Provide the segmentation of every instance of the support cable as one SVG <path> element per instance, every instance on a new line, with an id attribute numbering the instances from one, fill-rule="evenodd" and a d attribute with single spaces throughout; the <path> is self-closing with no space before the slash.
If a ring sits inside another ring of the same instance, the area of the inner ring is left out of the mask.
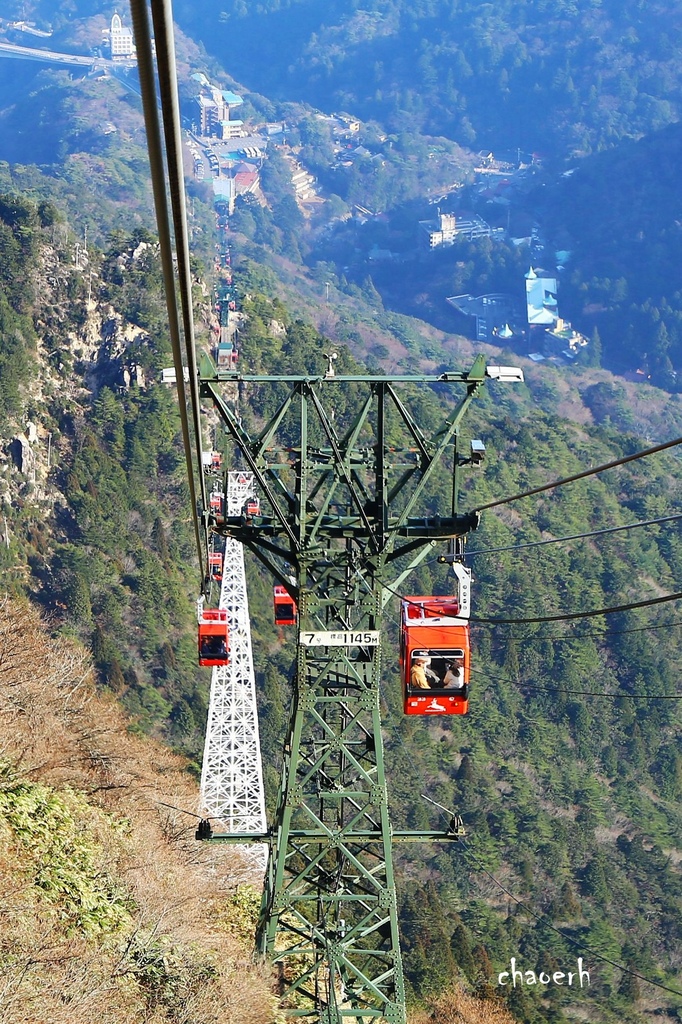
<path id="1" fill-rule="evenodd" d="M 649 693 L 635 694 L 625 692 L 617 693 L 572 690 L 563 688 L 534 686 L 533 684 L 507 678 L 492 678 L 487 671 L 470 668 L 470 672 L 474 675 L 484 676 L 488 681 L 506 683 L 541 693 L 565 693 L 570 695 L 596 697 L 601 697 L 607 699 L 617 699 L 621 698 L 655 700 L 682 700 L 682 694 L 672 695 L 654 695 Z M 505 641 L 512 640 L 517 643 L 530 642 L 537 640 L 570 640 L 577 641 L 590 637 L 596 637 L 666 628 L 670 626 L 682 626 L 682 621 L 664 625 L 647 627 L 640 627 L 636 629 L 589 634 L 555 637 L 544 636 L 520 638 L 508 637 Z M 392 622 L 400 629 L 400 624 L 398 620 L 389 615 Z"/>
<path id="2" fill-rule="evenodd" d="M 666 695 L 656 695 L 648 693 L 608 692 L 573 690 L 565 688 L 536 686 L 532 684 L 507 678 L 493 678 L 484 670 L 470 669 L 471 674 L 485 677 L 489 682 L 505 683 L 540 693 L 562 693 L 579 696 L 597 697 L 607 699 L 642 699 L 650 701 L 657 700 L 682 700 L 682 694 Z"/>
<path id="3" fill-rule="evenodd" d="M 529 624 L 558 621 L 568 621 L 617 613 L 682 599 L 682 592 L 677 592 L 673 594 L 638 602 L 633 602 L 623 605 L 583 612 L 526 618 L 469 617 L 468 621 L 477 624 Z M 384 584 L 384 588 L 398 597 L 401 601 L 421 607 L 421 602 L 411 601 L 396 590 Z"/>
<path id="4" fill-rule="evenodd" d="M 502 505 L 576 481 L 580 479 L 586 478 L 639 459 L 646 457 L 682 444 L 682 437 L 681 437 L 599 466 L 519 493 L 504 499 L 500 499 L 477 506 L 476 511 L 480 512 L 492 508 Z"/>
<path id="5" fill-rule="evenodd" d="M 488 549 L 467 549 L 466 556 L 497 553 L 520 550 L 574 540 L 580 540 L 648 526 L 657 525 L 668 522 L 682 519 L 682 514 L 675 514 L 663 517 L 595 531 L 526 543 Z M 438 561 L 434 558 L 433 562 Z"/>
<path id="6" fill-rule="evenodd" d="M 601 631 L 593 633 L 573 634 L 564 634 L 553 636 L 545 634 L 528 635 L 524 637 L 507 636 L 502 640 L 492 642 L 506 645 L 509 641 L 513 641 L 517 644 L 521 644 L 545 641 L 553 642 L 578 641 L 589 638 L 597 638 L 634 633 L 654 631 L 682 626 L 682 619 L 668 623 L 631 628 L 622 630 Z"/>
<path id="7" fill-rule="evenodd" d="M 182 152 L 182 134 L 179 105 L 172 8 L 170 0 L 157 0 L 152 6 L 152 11 L 166 152 L 168 165 L 169 188 L 176 246 L 180 294 L 195 440 L 203 510 L 209 509 L 203 468 L 199 389 L 192 302 L 192 286 Z M 205 542 L 208 550 L 208 527 L 204 518 Z"/>
<path id="8" fill-rule="evenodd" d="M 545 622 L 574 620 L 612 614 L 682 599 L 682 591 L 673 594 L 638 602 L 633 602 L 618 606 L 583 612 L 524 618 L 471 617 L 469 621 L 473 623 L 528 624 Z"/>
<path id="9" fill-rule="evenodd" d="M 159 237 L 160 252 L 169 325 L 169 331 L 175 371 L 181 427 L 192 509 L 193 524 L 200 568 L 204 561 L 197 507 L 197 498 L 194 477 L 180 334 L 180 329 L 173 262 L 170 224 L 166 199 L 166 182 L 156 94 L 150 23 L 145 0 L 131 0 L 131 12 L 138 65 L 156 218 Z"/>

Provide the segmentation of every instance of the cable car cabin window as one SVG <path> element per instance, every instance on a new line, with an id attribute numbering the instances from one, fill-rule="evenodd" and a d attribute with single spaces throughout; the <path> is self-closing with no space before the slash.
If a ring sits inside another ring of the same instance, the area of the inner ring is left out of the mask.
<path id="1" fill-rule="evenodd" d="M 210 510 L 217 525 L 221 525 L 224 521 L 225 515 L 225 504 L 224 502 L 225 496 L 223 492 L 212 492 L 210 496 Z"/>
<path id="2" fill-rule="evenodd" d="M 223 571 L 223 557 L 222 553 L 209 553 L 209 564 L 210 574 L 213 579 L 219 582 L 222 581 Z"/>
<path id="3" fill-rule="evenodd" d="M 215 636 L 204 636 L 200 638 L 199 646 L 200 656 L 200 664 L 205 665 L 213 665 L 228 664 L 228 653 L 226 641 L 223 637 Z"/>
<path id="4" fill-rule="evenodd" d="M 294 603 L 290 601 L 289 603 L 283 602 L 278 605 L 275 612 L 275 622 L 279 625 L 287 625 L 294 624 L 296 616 Z"/>
<path id="5" fill-rule="evenodd" d="M 410 715 L 426 715 L 465 714 L 468 710 L 468 684 L 466 680 L 465 659 L 465 652 L 462 648 L 442 649 L 424 649 L 413 650 L 410 655 L 409 674 L 404 690 L 404 713 Z"/>
<path id="6" fill-rule="evenodd" d="M 464 653 L 463 649 L 439 650 L 425 650 L 413 650 L 411 656 L 410 675 L 408 683 L 408 691 L 413 692 L 421 690 L 463 691 L 466 686 L 464 668 Z"/>

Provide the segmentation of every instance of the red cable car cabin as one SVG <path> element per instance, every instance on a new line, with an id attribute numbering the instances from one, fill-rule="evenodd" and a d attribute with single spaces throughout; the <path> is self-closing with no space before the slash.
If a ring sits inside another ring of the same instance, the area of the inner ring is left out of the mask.
<path id="1" fill-rule="evenodd" d="M 227 616 L 227 611 L 223 609 L 205 609 L 201 608 L 199 612 L 198 637 L 199 666 L 220 666 L 229 664 L 229 636 Z"/>
<path id="2" fill-rule="evenodd" d="M 296 625 L 297 619 L 297 607 L 296 603 L 284 586 L 278 585 L 273 589 L 274 609 L 274 620 L 276 625 L 281 626 L 291 626 Z"/>
<path id="3" fill-rule="evenodd" d="M 225 496 L 223 491 L 213 491 L 210 495 L 209 503 L 211 512 L 217 525 L 221 525 L 224 523 L 225 513 Z"/>
<path id="4" fill-rule="evenodd" d="M 218 582 L 222 582 L 223 572 L 223 556 L 222 552 L 209 552 L 208 559 L 209 571 L 211 578 Z"/>
<path id="5" fill-rule="evenodd" d="M 401 606 L 401 665 L 405 714 L 424 715 L 465 714 L 468 709 L 470 662 L 469 623 L 459 614 L 462 610 L 456 597 L 415 596 L 403 598 Z"/>
<path id="6" fill-rule="evenodd" d="M 259 498 L 253 496 L 247 499 L 245 508 L 246 516 L 249 517 L 260 514 L 260 505 Z"/>

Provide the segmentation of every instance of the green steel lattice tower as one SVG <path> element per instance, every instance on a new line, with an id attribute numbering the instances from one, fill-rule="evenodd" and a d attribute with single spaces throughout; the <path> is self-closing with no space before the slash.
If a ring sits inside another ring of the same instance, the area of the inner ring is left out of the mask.
<path id="1" fill-rule="evenodd" d="M 380 681 L 382 668 L 381 617 L 384 603 L 438 540 L 460 537 L 477 526 L 477 514 L 457 514 L 458 470 L 468 460 L 458 452 L 459 426 L 470 402 L 482 386 L 488 371 L 480 355 L 469 372 L 417 377 L 335 376 L 331 357 L 325 376 L 269 377 L 216 372 L 207 360 L 201 370 L 201 394 L 213 401 L 246 466 L 254 474 L 263 498 L 263 515 L 230 517 L 217 528 L 245 544 L 299 603 L 299 627 L 292 707 L 277 808 L 271 828 L 263 835 L 214 835 L 215 840 L 270 843 L 270 852 L 258 937 L 260 947 L 277 965 L 283 1002 L 289 1015 L 324 1024 L 363 1019 L 405 1024 L 405 1000 L 392 855 L 393 841 L 453 840 L 457 832 L 403 832 L 391 829 L 381 729 Z M 257 435 L 250 436 L 220 390 L 225 383 L 277 395 L 280 403 Z M 455 392 L 451 411 L 437 431 L 426 434 L 410 411 L 410 402 L 427 386 Z M 453 476 L 452 507 L 445 516 L 425 518 L 414 514 L 428 504 L 429 482 L 437 471 Z M 387 654 L 395 665 L 397 650 Z"/>

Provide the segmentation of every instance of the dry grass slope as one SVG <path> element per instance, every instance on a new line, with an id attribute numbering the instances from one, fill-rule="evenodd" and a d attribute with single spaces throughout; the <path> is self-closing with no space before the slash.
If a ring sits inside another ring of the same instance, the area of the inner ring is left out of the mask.
<path id="1" fill-rule="evenodd" d="M 515 1019 L 505 1008 L 495 1001 L 480 999 L 465 992 L 460 987 L 453 987 L 434 1000 L 429 1010 L 414 1015 L 410 1020 L 410 1024 L 516 1024 Z"/>
<path id="2" fill-rule="evenodd" d="M 96 693 L 87 656 L 75 643 L 49 637 L 30 607 L 6 599 L 0 607 L 0 1017 L 5 1024 L 162 1024 L 233 1024 L 266 1024 L 276 1018 L 276 1006 L 266 969 L 252 961 L 245 934 L 244 898 L 234 899 L 235 886 L 246 879 L 246 868 L 237 853 L 195 843 L 194 820 L 160 805 L 164 803 L 194 809 L 197 791 L 183 771 L 182 762 L 156 743 L 129 735 L 125 718 L 114 702 Z"/>

